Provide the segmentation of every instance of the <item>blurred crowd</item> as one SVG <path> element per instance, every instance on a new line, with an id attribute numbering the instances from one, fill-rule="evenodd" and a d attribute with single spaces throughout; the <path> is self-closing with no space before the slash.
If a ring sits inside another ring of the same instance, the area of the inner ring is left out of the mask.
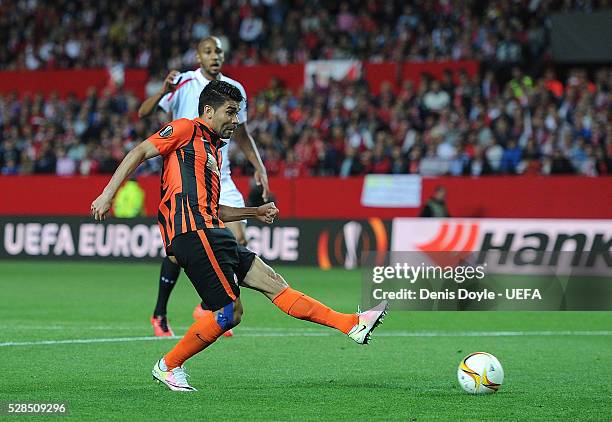
<path id="1" fill-rule="evenodd" d="M 26 96 L 20 99 L 16 93 L 8 96 L 0 96 L 0 124 L 2 128 L 0 146 L 0 162 L 2 174 L 30 174 L 85 175 L 101 173 L 112 173 L 127 151 L 133 147 L 134 143 L 145 139 L 159 122 L 137 120 L 137 111 L 140 101 L 129 93 L 111 93 L 107 91 L 102 95 L 98 95 L 92 88 L 84 101 L 72 96 L 61 100 L 56 94 L 44 99 L 39 93 L 33 97 Z M 152 167 L 150 172 L 159 169 Z M 154 162 L 145 164 L 150 167 Z M 141 171 L 149 171 L 147 167 Z"/>
<path id="2" fill-rule="evenodd" d="M 515 0 L 511 1 L 453 0 L 380 1 L 372 0 L 331 1 L 321 0 L 127 0 L 120 2 L 92 2 L 85 0 L 5 0 L 0 2 L 0 69 L 98 68 L 118 65 L 149 69 L 153 75 L 161 71 L 194 67 L 194 43 L 209 35 L 221 35 L 229 64 L 281 63 L 304 62 L 309 60 L 355 58 L 369 61 L 436 60 L 476 59 L 492 63 L 521 63 L 549 55 L 549 22 L 551 11 L 588 11 L 599 8 L 603 2 L 595 0 Z"/>
<path id="3" fill-rule="evenodd" d="M 463 72 L 447 72 L 440 81 L 424 75 L 415 83 L 408 81 L 396 92 L 388 85 L 383 85 L 380 94 L 374 95 L 364 80 L 353 82 L 333 82 L 327 87 L 316 86 L 298 94 L 292 93 L 276 83 L 249 100 L 248 126 L 256 140 L 269 175 L 291 177 L 310 175 L 416 174 L 429 175 L 560 174 L 602 175 L 612 173 L 612 124 L 610 120 L 612 69 L 601 68 L 589 78 L 585 70 L 573 69 L 561 81 L 550 68 L 535 79 L 515 67 L 509 82 L 500 87 L 491 71 L 471 77 Z M 93 91 L 84 99 L 34 96 L 23 98 L 13 95 L 0 97 L 0 167 L 3 175 L 36 173 L 65 175 L 111 173 L 129 149 L 160 127 L 167 118 L 161 110 L 150 119 L 138 120 L 139 100 L 127 93 L 97 95 Z M 235 174 L 250 174 L 251 168 L 235 145 L 228 156 Z M 140 174 L 157 173 L 162 163 L 158 158 L 146 163 L 138 170 Z"/>

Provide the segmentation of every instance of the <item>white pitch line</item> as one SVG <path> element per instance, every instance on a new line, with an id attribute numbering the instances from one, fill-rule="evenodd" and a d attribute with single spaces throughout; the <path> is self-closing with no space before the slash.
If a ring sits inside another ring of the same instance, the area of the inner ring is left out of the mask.
<path id="1" fill-rule="evenodd" d="M 0 347 L 23 346 L 57 345 L 66 344 L 80 344 L 103 343 L 116 343 L 142 341 L 153 341 L 174 340 L 181 339 L 181 336 L 156 337 L 152 336 L 144 336 L 142 337 L 128 337 L 106 338 L 78 339 L 56 340 L 29 341 L 25 342 L 8 342 L 0 343 Z M 319 333 L 307 332 L 269 332 L 265 333 L 241 333 L 241 337 L 284 337 L 291 336 L 295 337 L 300 336 L 310 337 L 315 336 L 328 336 L 331 334 L 323 332 Z"/>
<path id="2" fill-rule="evenodd" d="M 420 332 L 398 331 L 376 333 L 376 337 L 491 337 L 536 336 L 612 336 L 612 331 L 486 331 L 480 332 L 476 331 L 458 332 Z M 166 337 L 159 337 L 147 336 L 145 337 L 128 337 L 106 338 L 53 340 L 30 341 L 22 342 L 6 342 L 0 343 L 0 347 L 37 346 L 71 344 L 115 343 L 145 341 L 152 341 L 173 340 L 180 339 L 180 336 Z M 238 334 L 241 337 L 324 337 L 334 335 L 333 331 L 280 330 L 268 331 L 264 328 L 261 332 L 241 329 Z"/>
<path id="3" fill-rule="evenodd" d="M 120 330 L 134 330 L 143 329 L 146 325 L 135 326 L 97 326 L 75 325 L 10 325 L 4 324 L 6 325 L 0 325 L 0 330 L 4 331 L 8 330 L 17 331 L 31 330 L 50 331 L 57 331 L 72 330 L 76 329 L 81 330 L 107 330 L 111 331 Z"/>
<path id="4" fill-rule="evenodd" d="M 10 330 L 23 332 L 29 330 L 51 330 L 56 331 L 69 330 L 73 330 L 77 329 L 83 331 L 92 330 L 107 330 L 111 331 L 122 330 L 134 330 L 132 331 L 150 330 L 149 324 L 131 325 L 97 325 L 93 326 L 85 325 L 68 325 L 20 325 L 0 324 L 0 331 Z M 326 331 L 319 328 L 303 328 L 299 330 L 277 327 L 244 327 L 240 326 L 240 331 L 282 331 L 286 330 L 291 331 L 315 331 L 317 332 Z M 188 325 L 181 325 L 177 326 L 173 325 L 173 328 L 187 331 L 191 327 Z"/>

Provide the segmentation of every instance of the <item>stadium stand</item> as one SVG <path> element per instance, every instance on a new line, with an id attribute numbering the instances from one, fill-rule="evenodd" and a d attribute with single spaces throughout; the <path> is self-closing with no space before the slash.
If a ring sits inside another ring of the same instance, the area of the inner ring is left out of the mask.
<path id="1" fill-rule="evenodd" d="M 540 0 L 503 2 L 463 1 L 417 1 L 408 3 L 401 1 L 292 1 L 270 0 L 258 1 L 182 0 L 178 3 L 164 0 L 93 3 L 83 0 L 58 0 L 53 2 L 8 0 L 0 5 L 0 41 L 8 48 L 0 50 L 0 69 L 99 68 L 117 60 L 127 67 L 149 68 L 154 74 L 161 70 L 194 66 L 194 42 L 210 34 L 225 34 L 224 45 L 229 54 L 229 64 L 288 63 L 319 59 L 353 58 L 376 61 L 476 59 L 489 62 L 516 63 L 539 59 L 549 54 L 548 33 L 550 14 L 555 11 L 591 10 L 599 8 L 601 2 L 591 0 L 573 1 Z"/>
<path id="2" fill-rule="evenodd" d="M 304 175 L 358 175 L 370 173 L 419 173 L 425 175 L 563 174 L 602 175 L 612 171 L 612 125 L 609 121 L 611 70 L 599 70 L 594 82 L 588 82 L 584 71 L 576 70 L 564 82 L 558 81 L 551 70 L 536 81 L 518 73 L 505 86 L 498 86 L 490 74 L 470 79 L 460 72 L 457 84 L 424 79 L 417 90 L 409 82 L 396 94 L 385 88 L 376 97 L 362 81 L 333 83 L 326 89 L 316 88 L 296 94 L 278 87 L 263 91 L 251 98 L 249 126 L 257 139 L 270 175 L 293 177 Z M 40 95 L 21 99 L 15 94 L 0 97 L 0 119 L 1 131 L 0 164 L 3 175 L 36 173 L 61 175 L 111 173 L 133 143 L 143 139 L 162 125 L 164 116 L 160 114 L 145 122 L 137 118 L 138 99 L 129 93 L 119 92 L 112 95 L 108 91 L 99 97 L 92 91 L 83 102 L 74 97 L 62 99 L 55 95 L 44 98 Z M 248 174 L 250 169 L 236 149 L 230 155 L 235 173 Z M 159 171 L 159 161 L 140 169 L 141 175 Z"/>
<path id="3" fill-rule="evenodd" d="M 486 65 L 473 77 L 462 71 L 446 72 L 440 81 L 423 74 L 418 84 L 405 80 L 399 90 L 386 85 L 374 91 L 364 80 L 336 82 L 295 92 L 276 86 L 250 95 L 249 126 L 258 142 L 269 174 L 296 177 L 303 175 L 359 175 L 371 173 L 405 173 L 429 175 L 559 174 L 602 175 L 612 172 L 612 125 L 609 121 L 612 70 L 604 68 L 589 72 L 576 68 L 557 78 L 553 67 L 548 68 L 549 48 L 547 21 L 552 11 L 593 10 L 601 6 L 596 1 L 442 2 L 418 1 L 406 6 L 401 2 L 290 2 L 270 0 L 259 2 L 182 1 L 181 7 L 198 13 L 180 14 L 174 2 L 132 0 L 120 4 L 91 4 L 85 1 L 30 2 L 8 1 L 0 4 L 0 39 L 7 48 L 0 51 L 0 68 L 6 70 L 113 67 L 147 68 L 154 79 L 171 68 L 185 69 L 195 67 L 194 42 L 209 34 L 224 33 L 228 64 L 293 63 L 316 59 L 366 58 L 369 62 L 476 59 Z M 83 100 L 75 96 L 6 94 L 0 96 L 0 164 L 1 174 L 82 174 L 111 173 L 128 149 L 164 124 L 164 115 L 139 122 L 136 111 L 141 100 L 129 92 L 107 90 L 100 96 L 93 91 Z M 235 174 L 251 174 L 243 157 L 234 149 L 230 155 Z M 139 168 L 140 175 L 158 172 L 159 160 Z M 497 69 L 507 70 L 508 78 L 498 78 Z"/>

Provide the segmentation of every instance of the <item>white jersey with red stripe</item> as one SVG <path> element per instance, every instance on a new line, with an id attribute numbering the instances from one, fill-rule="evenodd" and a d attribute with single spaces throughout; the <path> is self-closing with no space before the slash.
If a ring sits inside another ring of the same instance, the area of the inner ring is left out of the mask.
<path id="1" fill-rule="evenodd" d="M 168 93 L 160 100 L 159 105 L 164 111 L 172 113 L 172 119 L 177 119 L 182 118 L 193 119 L 199 117 L 198 111 L 199 97 L 201 92 L 210 81 L 206 79 L 199 68 L 197 70 L 181 73 L 175 80 L 177 87 L 174 92 Z M 234 85 L 241 91 L 244 101 L 240 104 L 240 110 L 238 114 L 239 123 L 245 123 L 247 120 L 247 99 L 245 89 L 239 82 L 220 74 L 219 80 L 225 81 Z M 229 140 L 224 140 L 228 143 L 220 150 L 223 157 L 221 171 L 221 182 L 223 186 L 225 179 L 231 180 L 231 173 L 228 156 L 228 150 Z M 225 189 L 228 194 L 230 189 Z M 224 190 L 222 186 L 222 195 Z M 225 205 L 235 205 L 229 204 L 222 204 Z"/>

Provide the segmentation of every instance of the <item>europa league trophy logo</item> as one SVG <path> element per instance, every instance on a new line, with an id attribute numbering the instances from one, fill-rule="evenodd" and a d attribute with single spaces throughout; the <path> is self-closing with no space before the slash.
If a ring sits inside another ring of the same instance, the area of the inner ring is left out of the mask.
<path id="1" fill-rule="evenodd" d="M 358 264 L 358 260 L 357 249 L 362 230 L 362 226 L 358 222 L 352 221 L 344 225 L 343 230 L 346 248 L 346 254 L 345 261 L 344 265 L 346 269 L 352 269 L 356 268 Z"/>

